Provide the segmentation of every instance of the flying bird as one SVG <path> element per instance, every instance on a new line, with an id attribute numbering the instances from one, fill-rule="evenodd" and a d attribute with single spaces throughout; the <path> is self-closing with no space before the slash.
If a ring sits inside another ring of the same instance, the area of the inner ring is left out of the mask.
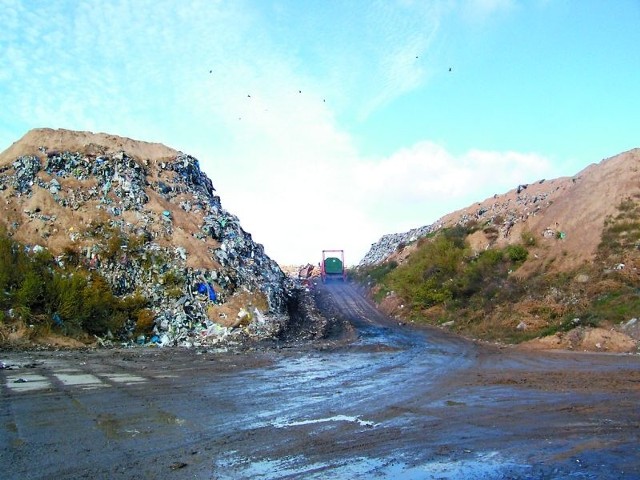
<path id="1" fill-rule="evenodd" d="M 452 67 L 449 67 L 448 71 L 451 72 L 452 72 Z"/>

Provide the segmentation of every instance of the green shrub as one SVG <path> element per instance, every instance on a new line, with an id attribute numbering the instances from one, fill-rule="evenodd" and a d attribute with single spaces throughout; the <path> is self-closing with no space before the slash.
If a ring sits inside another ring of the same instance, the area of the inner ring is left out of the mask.
<path id="1" fill-rule="evenodd" d="M 445 302 L 452 298 L 452 292 L 447 282 L 459 269 L 467 247 L 460 229 L 451 229 L 425 243 L 411 256 L 409 261 L 390 272 L 388 276 L 390 287 L 410 303 L 414 309 L 418 309 L 428 307 Z"/>
<path id="2" fill-rule="evenodd" d="M 103 253 L 106 260 L 111 261 L 117 261 L 122 252 L 122 247 L 124 244 L 124 240 L 119 234 L 115 234 L 108 239 Z"/>
<path id="3" fill-rule="evenodd" d="M 63 248 L 63 258 L 66 263 L 70 266 L 76 267 L 80 265 L 82 256 L 78 249 L 70 245 Z"/>
<path id="4" fill-rule="evenodd" d="M 53 299 L 52 306 L 52 310 L 57 313 L 62 319 L 65 331 L 69 334 L 78 333 L 82 330 L 84 291 L 87 286 L 87 282 L 83 275 L 79 274 L 73 274 L 68 276 L 58 275 L 55 277 L 51 286 Z"/>
<path id="5" fill-rule="evenodd" d="M 138 313 L 147 306 L 147 301 L 139 295 L 123 300 L 114 295 L 112 289 L 106 280 L 95 272 L 90 273 L 71 262 L 67 264 L 66 269 L 58 267 L 49 253 L 45 250 L 35 253 L 26 251 L 24 247 L 7 236 L 6 232 L 0 231 L 0 311 L 6 311 L 12 308 L 18 318 L 40 325 L 43 329 L 52 328 L 52 317 L 57 314 L 62 321 L 62 328 L 65 333 L 75 335 L 83 332 L 100 335 L 110 330 L 114 332 L 122 328 L 126 321 L 136 321 Z"/>
<path id="6" fill-rule="evenodd" d="M 442 230 L 442 235 L 448 240 L 452 242 L 454 247 L 458 249 L 464 249 L 466 246 L 466 237 L 468 233 L 468 230 L 465 226 L 457 225 L 451 228 L 446 228 Z"/>
<path id="7" fill-rule="evenodd" d="M 376 303 L 380 303 L 388 295 L 390 291 L 386 288 L 383 286 L 376 290 L 373 296 L 373 299 Z"/>
<path id="8" fill-rule="evenodd" d="M 631 249 L 635 249 L 640 240 L 640 205 L 631 199 L 623 200 L 618 206 L 619 213 L 616 217 L 608 216 L 605 220 L 600 244 L 598 246 L 598 257 L 604 261 L 611 261 L 610 257 L 618 256 Z"/>
<path id="9" fill-rule="evenodd" d="M 165 290 L 167 297 L 175 299 L 181 298 L 183 294 L 183 290 L 181 287 L 175 286 Z"/>
<path id="10" fill-rule="evenodd" d="M 182 287 L 186 280 L 182 273 L 175 270 L 170 270 L 162 276 L 162 283 L 166 288 L 177 287 Z"/>
<path id="11" fill-rule="evenodd" d="M 152 311 L 147 309 L 142 309 L 137 312 L 136 326 L 134 335 L 147 334 L 151 333 L 154 323 L 154 315 Z"/>
<path id="12" fill-rule="evenodd" d="M 520 264 L 524 262 L 528 257 L 528 250 L 521 245 L 510 245 L 505 248 L 505 253 L 508 259 L 512 262 L 516 264 Z"/>
<path id="13" fill-rule="evenodd" d="M 631 198 L 627 198 L 623 200 L 622 200 L 618 207 L 617 207 L 620 212 L 626 212 L 635 211 L 636 209 L 637 204 Z"/>

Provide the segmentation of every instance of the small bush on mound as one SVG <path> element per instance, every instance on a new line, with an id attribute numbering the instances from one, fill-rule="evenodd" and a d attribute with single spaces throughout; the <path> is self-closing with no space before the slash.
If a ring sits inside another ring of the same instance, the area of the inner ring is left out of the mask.
<path id="1" fill-rule="evenodd" d="M 522 232 L 521 237 L 522 243 L 526 246 L 533 247 L 537 246 L 537 241 L 536 237 L 532 232 L 527 230 Z"/>
<path id="2" fill-rule="evenodd" d="M 452 298 L 452 292 L 447 280 L 455 275 L 460 266 L 465 251 L 464 243 L 460 243 L 460 238 L 455 236 L 448 238 L 444 235 L 439 235 L 432 240 L 423 244 L 410 258 L 411 260 L 393 270 L 388 276 L 388 282 L 390 286 L 401 298 L 406 299 L 415 311 L 446 302 Z"/>
<path id="3" fill-rule="evenodd" d="M 613 261 L 616 257 L 620 257 L 625 251 L 636 249 L 640 242 L 640 204 L 629 198 L 622 201 L 618 206 L 619 213 L 615 216 L 611 215 L 606 218 L 604 228 L 602 234 L 601 241 L 598 247 L 598 257 L 603 261 Z"/>
<path id="4" fill-rule="evenodd" d="M 524 263 L 528 257 L 528 250 L 521 245 L 510 245 L 505 248 L 505 252 L 509 260 L 513 263 L 517 265 Z"/>
<path id="5" fill-rule="evenodd" d="M 48 329 L 57 329 L 62 333 L 75 336 L 86 334 L 102 335 L 110 331 L 115 332 L 121 329 L 128 320 L 137 321 L 147 304 L 147 300 L 138 295 L 124 298 L 116 297 L 106 279 L 94 272 L 90 272 L 80 267 L 73 261 L 66 262 L 66 266 L 58 265 L 46 250 L 34 251 L 12 240 L 4 231 L 0 231 L 0 321 L 19 320 L 33 325 L 44 331 Z M 63 258 L 74 258 L 74 251 L 66 248 Z"/>
<path id="6" fill-rule="evenodd" d="M 371 285 L 375 285 L 379 283 L 393 270 L 399 266 L 397 262 L 393 260 L 374 266 L 356 269 L 349 272 L 350 277 L 361 283 L 370 283 Z"/>
<path id="7" fill-rule="evenodd" d="M 409 304 L 414 312 L 418 313 L 437 305 L 444 305 L 453 308 L 468 307 L 485 308 L 488 302 L 501 295 L 504 290 L 511 296 L 522 289 L 504 288 L 508 281 L 508 273 L 524 262 L 528 255 L 527 249 L 520 245 L 511 245 L 503 249 L 488 249 L 473 256 L 466 241 L 466 230 L 461 227 L 443 231 L 431 240 L 422 243 L 416 252 L 402 265 L 387 273 L 380 281 L 394 291 Z"/>
<path id="8" fill-rule="evenodd" d="M 142 334 L 148 334 L 152 331 L 154 323 L 154 315 L 152 311 L 148 309 L 140 309 L 137 314 L 135 333 L 136 336 Z"/>

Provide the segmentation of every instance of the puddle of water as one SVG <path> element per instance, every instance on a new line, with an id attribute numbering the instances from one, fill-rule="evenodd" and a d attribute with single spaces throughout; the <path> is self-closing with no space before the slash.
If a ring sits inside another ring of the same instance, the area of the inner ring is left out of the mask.
<path id="1" fill-rule="evenodd" d="M 331 417 L 316 419 L 311 419 L 307 420 L 283 422 L 284 421 L 276 421 L 272 424 L 277 428 L 281 428 L 293 426 L 297 426 L 331 422 L 351 422 L 359 424 L 360 426 L 373 427 L 378 425 L 372 421 L 362 420 L 357 416 L 337 415 Z"/>
<path id="2" fill-rule="evenodd" d="M 168 412 L 160 411 L 156 415 L 155 420 L 159 423 L 163 423 L 168 425 L 172 425 L 183 426 L 186 420 L 178 417 Z"/>
<path id="3" fill-rule="evenodd" d="M 488 452 L 468 458 L 448 461 L 441 460 L 417 464 L 410 464 L 403 460 L 393 459 L 360 457 L 322 462 L 311 463 L 303 456 L 258 460 L 237 458 L 231 458 L 216 462 L 216 466 L 230 472 L 221 474 L 216 470 L 219 478 L 237 478 L 238 475 L 247 478 L 269 479 L 291 476 L 301 476 L 305 478 L 330 479 L 357 478 L 392 478 L 400 480 L 455 480 L 464 478 L 501 479 L 508 478 L 514 474 L 526 477 L 531 468 L 501 457 L 498 452 Z"/>
<path id="4" fill-rule="evenodd" d="M 116 439 L 122 437 L 122 427 L 119 420 L 113 415 L 109 414 L 99 414 L 96 419 L 96 424 L 103 432 L 109 439 Z"/>
<path id="5" fill-rule="evenodd" d="M 11 390 L 18 392 L 32 391 L 50 388 L 52 386 L 49 380 L 45 377 L 41 375 L 25 373 L 27 374 L 7 376 L 7 381 L 6 386 Z"/>
<path id="6" fill-rule="evenodd" d="M 133 415 L 119 415 L 112 413 L 101 413 L 96 416 L 96 426 L 104 433 L 107 438 L 114 439 L 128 439 L 147 435 L 155 431 L 163 426 L 174 427 L 181 427 L 185 425 L 186 421 L 168 412 L 162 411 L 146 411 Z"/>
<path id="7" fill-rule="evenodd" d="M 502 458 L 496 452 L 491 452 L 468 458 L 455 460 L 439 460 L 417 465 L 409 465 L 403 462 L 385 462 L 375 459 L 361 458 L 357 463 L 359 472 L 353 473 L 371 473 L 376 476 L 406 480 L 431 479 L 451 480 L 465 478 L 501 479 L 508 478 L 507 474 L 515 469 L 519 470 L 519 474 L 525 474 L 530 468 Z"/>

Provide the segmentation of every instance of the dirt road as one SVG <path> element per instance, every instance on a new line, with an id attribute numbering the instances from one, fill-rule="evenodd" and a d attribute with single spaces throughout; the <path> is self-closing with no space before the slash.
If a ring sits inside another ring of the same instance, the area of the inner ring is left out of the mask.
<path id="1" fill-rule="evenodd" d="M 478 345 L 439 331 L 400 326 L 381 315 L 349 283 L 318 286 L 319 305 L 331 318 L 352 324 L 350 342 L 333 338 L 310 345 L 283 345 L 243 353 L 140 349 L 81 352 L 3 352 L 0 358 L 7 368 L 2 369 L 2 406 L 0 470 L 7 479 L 84 478 L 175 478 L 222 479 L 253 478 L 546 479 L 640 479 L 640 407 L 640 357 L 627 355 L 522 352 Z"/>

